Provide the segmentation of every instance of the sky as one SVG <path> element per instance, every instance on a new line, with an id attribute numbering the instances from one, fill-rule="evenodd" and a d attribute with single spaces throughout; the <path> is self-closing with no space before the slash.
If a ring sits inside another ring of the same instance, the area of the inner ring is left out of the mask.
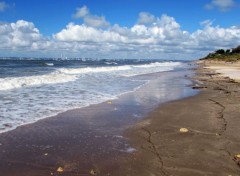
<path id="1" fill-rule="evenodd" d="M 221 48 L 225 49 L 240 46 L 240 0 L 146 0 L 123 0 L 119 1 L 107 0 L 43 0 L 39 1 L 35 0 L 0 0 L 0 57 L 59 57 L 64 56 L 69 57 L 117 59 L 185 59 L 197 59 L 203 57 L 208 53 Z"/>

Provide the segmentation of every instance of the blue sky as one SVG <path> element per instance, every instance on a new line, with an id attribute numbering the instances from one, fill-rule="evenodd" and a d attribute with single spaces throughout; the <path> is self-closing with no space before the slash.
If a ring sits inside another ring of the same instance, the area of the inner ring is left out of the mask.
<path id="1" fill-rule="evenodd" d="M 107 0 L 45 0 L 41 1 L 33 0 L 0 0 L 0 42 L 5 44 L 0 46 L 1 56 L 19 56 L 46 57 L 57 57 L 63 53 L 70 57 L 80 57 L 127 58 L 125 57 L 134 58 L 194 58 L 203 56 L 210 51 L 214 50 L 219 47 L 224 48 L 233 47 L 240 44 L 240 2 L 237 0 L 200 0 L 196 1 L 188 0 L 171 0 L 167 1 L 159 0 L 123 0 L 119 1 Z M 83 15 L 77 15 L 80 10 Z"/>

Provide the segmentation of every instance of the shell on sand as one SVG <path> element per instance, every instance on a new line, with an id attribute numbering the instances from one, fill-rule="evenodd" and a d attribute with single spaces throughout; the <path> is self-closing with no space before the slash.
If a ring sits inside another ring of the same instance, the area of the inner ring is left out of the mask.
<path id="1" fill-rule="evenodd" d="M 62 167 L 58 167 L 57 172 L 63 172 L 64 171 Z"/>
<path id="2" fill-rule="evenodd" d="M 185 133 L 189 131 L 187 128 L 181 128 L 178 130 L 182 133 Z"/>

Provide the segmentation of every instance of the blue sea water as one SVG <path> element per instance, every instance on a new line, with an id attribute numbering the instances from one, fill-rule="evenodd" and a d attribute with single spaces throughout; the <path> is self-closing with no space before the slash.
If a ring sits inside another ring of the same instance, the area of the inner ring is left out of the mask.
<path id="1" fill-rule="evenodd" d="M 52 116 L 64 111 L 71 109 L 85 107 L 93 104 L 97 104 L 112 99 L 116 99 L 121 95 L 136 90 L 147 83 L 149 79 L 138 79 L 139 75 L 168 71 L 185 68 L 187 64 L 183 62 L 173 61 L 149 60 L 108 60 L 86 59 L 65 60 L 59 59 L 22 59 L 18 58 L 12 59 L 6 59 L 2 58 L 0 61 L 0 133 L 11 130 L 17 127 L 25 124 L 32 123 L 40 119 Z"/>

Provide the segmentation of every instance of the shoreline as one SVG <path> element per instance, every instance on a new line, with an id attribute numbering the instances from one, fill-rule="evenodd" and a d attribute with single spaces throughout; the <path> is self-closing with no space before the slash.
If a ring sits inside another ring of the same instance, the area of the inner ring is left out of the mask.
<path id="1" fill-rule="evenodd" d="M 240 160 L 236 157 L 240 152 L 239 146 L 240 140 L 239 116 L 240 112 L 239 102 L 240 98 L 240 85 L 231 79 L 220 75 L 213 70 L 209 69 L 202 65 L 195 69 L 196 75 L 177 75 L 172 72 L 172 86 L 170 91 L 168 87 L 153 89 L 157 85 L 161 85 L 164 81 L 153 81 L 152 86 L 149 85 L 133 93 L 125 95 L 118 99 L 91 106 L 81 109 L 77 109 L 65 112 L 53 117 L 41 120 L 35 123 L 20 127 L 15 130 L 0 134 L 0 172 L 6 176 L 39 176 L 52 175 L 56 176 L 99 175 L 112 175 L 117 176 L 130 175 L 137 175 L 141 176 L 152 175 L 160 176 L 164 175 L 191 176 L 215 175 L 224 176 L 237 176 L 240 171 Z M 158 102 L 162 97 L 156 92 L 168 90 L 168 102 Z M 175 83 L 191 77 L 195 85 L 187 88 L 188 83 L 182 82 L 182 84 Z M 175 93 L 182 85 L 186 87 L 179 92 L 182 96 L 177 101 Z M 192 96 L 184 96 L 187 91 L 197 92 L 199 88 L 201 92 Z M 169 73 L 155 74 L 157 79 L 160 75 L 164 77 Z"/>
<path id="2" fill-rule="evenodd" d="M 133 89 L 135 90 L 128 91 L 117 95 L 112 99 L 106 99 L 105 101 L 101 101 L 97 103 L 89 104 L 85 106 L 79 107 L 73 107 L 69 109 L 64 109 L 51 115 L 39 118 L 33 119 L 33 121 L 23 123 L 23 124 L 15 126 L 11 124 L 6 123 L 6 129 L 2 128 L 2 130 L 0 127 L 0 135 L 3 133 L 7 133 L 23 126 L 27 126 L 38 122 L 46 119 L 54 117 L 59 116 L 64 113 L 86 108 L 93 106 L 107 103 L 113 101 L 115 101 L 120 98 L 125 96 L 126 95 L 131 94 L 135 92 L 139 89 L 140 89 L 149 83 L 152 80 L 149 80 L 149 81 L 135 88 Z M 170 73 L 174 73 L 178 71 L 176 70 L 172 70 L 170 71 L 166 71 L 154 73 L 139 75 L 136 77 L 144 77 L 150 75 L 159 75 L 163 74 L 164 75 Z M 186 69 L 185 67 L 184 69 Z"/>
<path id="3" fill-rule="evenodd" d="M 240 152 L 239 146 L 240 140 L 240 129 L 239 127 L 240 121 L 239 117 L 240 111 L 239 103 L 240 99 L 240 84 L 225 76 L 220 75 L 215 71 L 206 67 L 205 63 L 198 63 L 197 75 L 193 79 L 200 83 L 196 88 L 203 89 L 198 95 L 167 103 L 159 107 L 148 115 L 144 120 L 137 124 L 132 126 L 125 134 L 130 140 L 131 145 L 138 150 L 124 162 L 124 166 L 131 169 L 124 172 L 118 172 L 113 175 L 137 175 L 141 176 L 150 175 L 156 175 L 199 176 L 207 175 L 230 176 L 237 176 L 240 172 L 240 159 L 237 157 Z M 180 130 L 184 128 L 188 130 L 185 133 Z"/>
<path id="4" fill-rule="evenodd" d="M 186 74 L 190 74 L 190 71 L 179 71 L 175 72 L 169 72 L 150 75 L 153 78 L 150 83 L 134 92 L 122 96 L 118 99 L 87 107 L 68 111 L 53 117 L 40 120 L 35 123 L 22 126 L 14 130 L 0 134 L 0 167 L 1 173 L 5 176 L 24 176 L 67 175 L 89 175 L 92 170 L 95 174 L 105 175 L 121 169 L 123 160 L 136 151 L 134 147 L 129 144 L 129 140 L 122 135 L 125 129 L 139 121 L 147 114 L 166 101 L 170 101 L 192 95 L 195 91 L 185 85 L 191 83 L 185 77 Z M 65 171 L 61 174 L 56 170 L 60 167 Z M 175 80 L 171 87 L 169 87 L 169 80 Z M 143 80 L 149 75 L 141 75 Z"/>

